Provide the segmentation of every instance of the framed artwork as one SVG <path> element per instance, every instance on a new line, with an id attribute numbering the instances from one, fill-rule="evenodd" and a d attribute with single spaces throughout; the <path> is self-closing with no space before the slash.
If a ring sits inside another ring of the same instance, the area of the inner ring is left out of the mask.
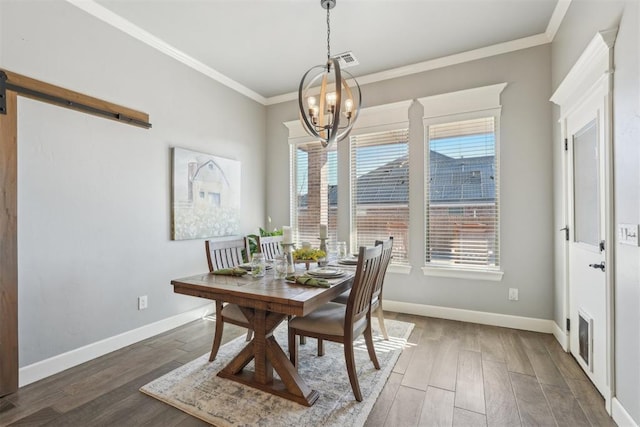
<path id="1" fill-rule="evenodd" d="M 172 240 L 198 239 L 234 235 L 239 234 L 241 165 L 239 161 L 219 157 L 209 154 L 173 147 L 172 152 Z"/>

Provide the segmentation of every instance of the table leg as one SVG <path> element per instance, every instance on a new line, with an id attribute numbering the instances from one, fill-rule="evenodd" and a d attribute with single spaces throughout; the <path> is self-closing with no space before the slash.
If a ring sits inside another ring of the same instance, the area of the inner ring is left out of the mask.
<path id="1" fill-rule="evenodd" d="M 310 407 L 318 399 L 319 395 L 317 391 L 310 389 L 296 370 L 283 350 L 273 336 L 273 331 L 284 319 L 286 315 L 277 313 L 273 313 L 262 310 L 252 310 L 242 307 L 243 312 L 247 310 L 254 334 L 253 340 L 224 368 L 219 372 L 218 376 L 236 381 L 244 384 L 297 402 Z M 244 367 L 253 359 L 255 367 L 254 372 L 243 371 Z M 274 368 L 281 380 L 273 377 Z"/>
<path id="2" fill-rule="evenodd" d="M 275 326 L 271 331 L 267 331 L 266 324 L 267 313 L 262 310 L 256 310 L 254 320 L 252 324 L 255 335 L 255 339 L 253 340 L 254 346 L 255 368 L 254 377 L 257 382 L 261 384 L 270 384 L 273 380 L 273 369 L 270 360 L 266 353 L 266 345 L 267 333 L 271 333 Z"/>

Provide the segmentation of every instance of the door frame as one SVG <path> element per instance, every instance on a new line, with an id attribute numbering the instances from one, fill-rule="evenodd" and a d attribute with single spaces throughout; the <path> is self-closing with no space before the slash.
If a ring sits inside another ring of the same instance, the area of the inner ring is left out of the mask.
<path id="1" fill-rule="evenodd" d="M 618 29 L 616 28 L 597 33 L 552 96 L 550 100 L 560 107 L 560 126 L 564 151 L 562 163 L 562 190 L 563 200 L 562 213 L 565 224 L 569 224 L 569 190 L 568 169 L 570 163 L 567 154 L 568 139 L 567 118 L 576 110 L 581 107 L 595 95 L 601 99 L 604 115 L 601 122 L 604 127 L 604 176 L 605 266 L 605 310 L 606 350 L 605 373 L 606 381 L 604 397 L 606 410 L 611 415 L 612 401 L 615 394 L 614 362 L 615 364 L 614 329 L 615 308 L 614 303 L 614 267 L 615 251 L 613 179 L 613 126 L 612 101 L 613 93 L 613 49 Z M 564 303 L 562 307 L 563 317 L 568 319 L 570 315 L 569 241 L 567 237 L 564 246 L 564 250 L 559 260 L 564 269 L 563 282 L 559 285 L 564 296 Z M 566 346 L 565 351 L 570 351 L 570 342 L 565 324 L 564 329 Z M 573 230 L 569 230 L 568 236 L 573 234 Z"/>

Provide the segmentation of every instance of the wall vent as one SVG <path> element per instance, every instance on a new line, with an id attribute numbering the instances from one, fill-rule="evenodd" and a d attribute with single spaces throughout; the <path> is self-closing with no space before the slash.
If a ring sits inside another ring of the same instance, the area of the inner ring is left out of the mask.
<path id="1" fill-rule="evenodd" d="M 341 68 L 346 68 L 354 66 L 359 65 L 359 61 L 356 59 L 352 52 L 348 51 L 349 52 L 345 52 L 335 55 L 334 58 L 338 59 Z"/>

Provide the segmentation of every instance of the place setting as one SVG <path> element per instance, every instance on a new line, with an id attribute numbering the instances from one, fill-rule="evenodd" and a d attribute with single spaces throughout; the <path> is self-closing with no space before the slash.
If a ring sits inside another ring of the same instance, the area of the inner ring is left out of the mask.
<path id="1" fill-rule="evenodd" d="M 347 273 L 342 270 L 335 268 L 323 267 L 307 271 L 303 274 L 299 275 L 292 274 L 287 276 L 285 279 L 286 282 L 309 286 L 329 288 L 332 284 L 329 280 L 343 277 Z"/>
<path id="2" fill-rule="evenodd" d="M 350 255 L 342 259 L 338 259 L 335 263 L 342 266 L 355 267 L 356 267 L 358 263 L 358 258 L 352 255 Z"/>
<path id="3" fill-rule="evenodd" d="M 341 277 L 345 275 L 344 271 L 338 268 L 328 267 L 323 267 L 319 268 L 306 271 L 308 275 L 313 277 L 322 278 L 328 279 Z"/>

